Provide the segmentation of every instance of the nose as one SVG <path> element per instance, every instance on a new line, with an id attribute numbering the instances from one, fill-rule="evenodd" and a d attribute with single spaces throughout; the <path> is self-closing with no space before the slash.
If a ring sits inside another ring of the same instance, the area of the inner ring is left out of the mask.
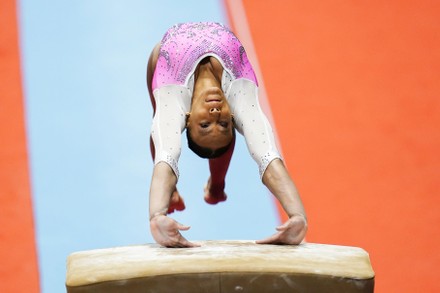
<path id="1" fill-rule="evenodd" d="M 220 109 L 218 108 L 211 108 L 209 111 L 209 113 L 213 113 L 212 114 L 216 113 L 220 113 Z"/>

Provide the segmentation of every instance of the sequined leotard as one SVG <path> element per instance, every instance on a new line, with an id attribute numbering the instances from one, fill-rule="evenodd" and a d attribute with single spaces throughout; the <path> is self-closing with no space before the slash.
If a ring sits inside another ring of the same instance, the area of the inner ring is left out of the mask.
<path id="1" fill-rule="evenodd" d="M 156 109 L 151 132 L 155 147 L 155 164 L 165 161 L 179 178 L 178 161 L 181 151 L 181 134 L 185 127 L 185 113 L 190 111 L 191 100 L 194 83 L 194 71 L 201 60 L 209 56 L 215 57 L 223 66 L 222 89 L 228 101 L 235 118 L 235 126 L 239 133 L 244 135 L 250 153 L 259 166 L 260 176 L 263 176 L 265 169 L 273 159 L 280 158 L 275 142 L 272 129 L 260 107 L 258 100 L 258 84 L 254 72 L 241 43 L 231 31 L 221 24 L 215 23 L 186 23 L 176 25 L 168 30 L 161 41 L 159 54 L 152 82 L 153 93 L 156 103 Z"/>
<path id="2" fill-rule="evenodd" d="M 200 60 L 208 56 L 215 56 L 222 64 L 224 68 L 234 79 L 245 78 L 250 80 L 257 84 L 257 82 L 254 72 L 243 47 L 240 42 L 232 32 L 223 25 L 216 23 L 182 23 L 174 26 L 167 31 L 161 42 L 161 47 L 152 84 L 153 90 L 164 85 L 174 84 L 183 85 L 187 83 L 191 75 L 194 71 Z"/>

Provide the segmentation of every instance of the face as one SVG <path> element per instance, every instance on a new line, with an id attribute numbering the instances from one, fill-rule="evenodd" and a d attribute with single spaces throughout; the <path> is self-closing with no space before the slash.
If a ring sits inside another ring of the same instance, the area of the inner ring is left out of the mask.
<path id="1" fill-rule="evenodd" d="M 217 88 L 209 88 L 201 93 L 199 96 L 194 98 L 191 106 L 191 110 L 187 121 L 187 125 L 191 130 L 191 135 L 194 142 L 200 146 L 212 149 L 217 149 L 228 145 L 232 139 L 232 117 L 229 105 L 222 91 Z"/>

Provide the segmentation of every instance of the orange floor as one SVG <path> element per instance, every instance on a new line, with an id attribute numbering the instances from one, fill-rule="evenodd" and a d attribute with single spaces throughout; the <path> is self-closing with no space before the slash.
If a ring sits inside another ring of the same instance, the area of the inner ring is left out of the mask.
<path id="1" fill-rule="evenodd" d="M 260 1 L 244 0 L 248 21 L 264 79 L 272 111 L 286 161 L 303 197 L 308 214 L 310 227 L 307 241 L 315 242 L 359 246 L 369 251 L 376 276 L 376 292 L 439 292 L 440 288 L 437 275 L 440 258 L 438 251 L 440 244 L 439 227 L 440 151 L 440 49 L 440 4 L 434 1 L 369 1 L 341 2 L 303 1 Z"/>
<path id="2" fill-rule="evenodd" d="M 0 275 L 2 279 L 0 283 L 0 292 L 39 292 L 39 284 L 33 220 L 31 203 L 25 130 L 23 106 L 17 32 L 16 4 L 15 0 L 0 1 L 0 78 L 1 82 L 0 91 L 0 200 L 0 258 L 1 262 L 0 269 Z"/>
<path id="3" fill-rule="evenodd" d="M 437 274 L 440 256 L 436 248 L 440 246 L 439 225 L 440 155 L 440 98 L 440 34 L 440 4 L 429 0 L 354 2 L 291 1 L 261 1 L 243 0 L 269 99 L 286 162 L 301 192 L 308 213 L 310 228 L 307 241 L 314 242 L 360 246 L 370 253 L 376 275 L 376 292 L 440 292 Z M 6 0 L 0 2 L 0 223 L 0 277 L 0 292 L 39 292 L 39 281 L 30 190 L 17 32 L 16 1 Z"/>

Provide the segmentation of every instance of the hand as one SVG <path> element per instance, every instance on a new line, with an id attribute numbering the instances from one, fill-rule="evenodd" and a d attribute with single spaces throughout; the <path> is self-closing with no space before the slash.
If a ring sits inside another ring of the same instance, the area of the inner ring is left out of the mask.
<path id="1" fill-rule="evenodd" d="M 196 247 L 201 246 L 193 243 L 192 243 L 187 240 L 180 234 L 179 230 L 186 231 L 190 229 L 190 227 L 181 224 L 176 221 L 175 220 L 164 215 L 158 215 L 153 217 L 150 221 L 150 227 L 152 235 L 158 244 L 168 247 L 182 248 L 187 247 Z"/>
<path id="2" fill-rule="evenodd" d="M 279 225 L 276 229 L 278 232 L 267 238 L 262 240 L 256 241 L 257 244 L 292 244 L 296 245 L 301 243 L 305 236 L 307 231 L 307 221 L 305 217 L 301 214 L 294 214 L 290 219 L 280 226 Z"/>

